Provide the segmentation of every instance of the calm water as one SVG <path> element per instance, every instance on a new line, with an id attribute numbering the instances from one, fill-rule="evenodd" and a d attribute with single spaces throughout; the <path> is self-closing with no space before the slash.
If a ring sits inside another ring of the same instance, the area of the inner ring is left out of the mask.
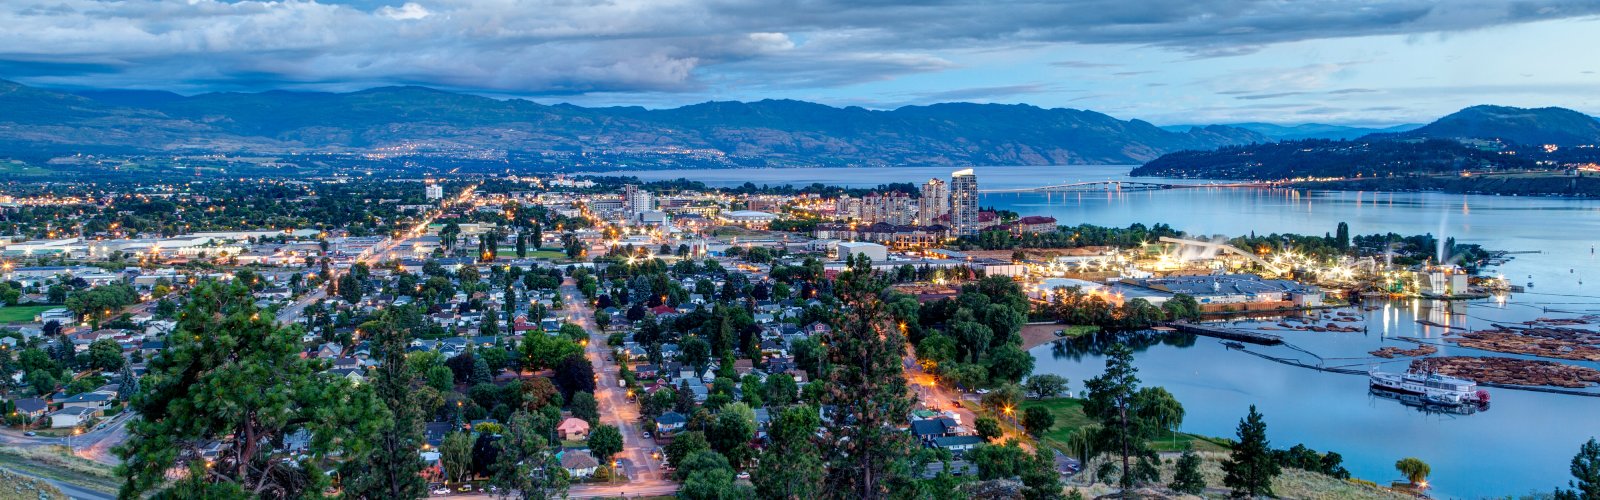
<path id="1" fill-rule="evenodd" d="M 1418 300 L 1395 303 L 1364 314 L 1367 333 L 1273 332 L 1285 336 L 1288 346 L 1250 350 L 1334 366 L 1403 366 L 1366 355 L 1381 346 L 1413 347 L 1395 336 L 1438 338 L 1442 332 L 1416 323 L 1417 318 L 1476 328 L 1491 322 L 1600 313 L 1600 266 L 1593 249 L 1600 241 L 1600 201 L 1431 194 L 1197 188 L 1148 192 L 1081 194 L 984 194 L 981 204 L 1031 215 L 1051 215 L 1064 224 L 1087 223 L 1112 226 L 1164 222 L 1191 234 L 1330 233 L 1339 221 L 1350 223 L 1352 233 L 1436 234 L 1494 249 L 1543 252 L 1522 255 L 1494 270 L 1520 284 L 1535 283 L 1534 289 L 1504 299 L 1449 304 Z M 1251 403 L 1266 414 L 1270 438 L 1277 448 L 1302 443 L 1317 449 L 1339 451 L 1355 476 L 1381 482 L 1399 478 L 1392 466 L 1397 459 L 1414 455 L 1432 464 L 1435 496 L 1472 498 L 1546 491 L 1566 483 L 1568 462 L 1584 439 L 1600 434 L 1600 399 L 1491 388 L 1492 408 L 1472 415 L 1429 414 L 1367 394 L 1365 377 L 1318 372 L 1280 364 L 1226 348 L 1209 338 L 1155 341 L 1135 354 L 1144 384 L 1164 386 L 1186 404 L 1185 431 L 1228 437 Z M 861 187 L 948 177 L 951 168 L 884 168 L 876 169 L 759 169 L 626 172 L 646 180 L 687 177 L 713 186 L 822 183 Z M 977 167 L 980 188 L 1001 189 L 1084 181 L 1127 179 L 1125 166 L 1084 167 Z M 1075 389 L 1104 368 L 1098 345 L 1042 346 L 1033 351 L 1039 362 L 1035 372 L 1066 375 Z M 1445 346 L 1440 354 L 1484 354 L 1479 351 Z"/>

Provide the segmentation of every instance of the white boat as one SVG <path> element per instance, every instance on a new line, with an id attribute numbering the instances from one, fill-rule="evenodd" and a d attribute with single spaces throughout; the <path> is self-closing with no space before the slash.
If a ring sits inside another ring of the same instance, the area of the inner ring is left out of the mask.
<path id="1" fill-rule="evenodd" d="M 1488 403 L 1488 393 L 1478 389 L 1476 383 L 1470 380 L 1433 373 L 1425 373 L 1410 371 L 1402 373 L 1391 373 L 1372 370 L 1368 372 L 1371 387 L 1399 393 L 1417 395 L 1432 403 L 1455 405 Z"/>

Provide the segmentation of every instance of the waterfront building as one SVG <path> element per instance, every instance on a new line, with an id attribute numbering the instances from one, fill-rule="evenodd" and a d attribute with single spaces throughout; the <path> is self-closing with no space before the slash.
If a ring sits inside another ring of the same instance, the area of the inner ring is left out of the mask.
<path id="1" fill-rule="evenodd" d="M 962 236 L 977 234 L 979 227 L 977 180 L 973 168 L 953 172 L 950 187 L 950 211 L 952 223 L 957 235 Z"/>

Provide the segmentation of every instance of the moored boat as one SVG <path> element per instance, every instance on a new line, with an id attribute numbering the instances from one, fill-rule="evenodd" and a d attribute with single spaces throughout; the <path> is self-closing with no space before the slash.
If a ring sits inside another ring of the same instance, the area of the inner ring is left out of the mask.
<path id="1" fill-rule="evenodd" d="M 1411 371 L 1395 373 L 1374 370 L 1369 371 L 1369 380 L 1371 387 L 1398 393 L 1416 395 L 1431 403 L 1449 405 L 1483 404 L 1488 402 L 1489 397 L 1487 391 L 1480 390 L 1474 381 L 1440 374 Z"/>

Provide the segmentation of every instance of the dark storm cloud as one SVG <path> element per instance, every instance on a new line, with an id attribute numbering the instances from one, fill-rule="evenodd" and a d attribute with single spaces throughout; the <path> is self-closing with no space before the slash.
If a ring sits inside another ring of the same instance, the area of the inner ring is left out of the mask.
<path id="1" fill-rule="evenodd" d="M 52 61 L 0 67 L 0 73 L 43 84 L 154 87 L 201 90 L 283 86 L 334 90 L 400 82 L 507 94 L 548 95 L 619 92 L 715 92 L 721 88 L 813 88 L 854 84 L 955 67 L 953 54 L 1056 44 L 1121 44 L 1161 47 L 1199 58 L 1246 54 L 1266 45 L 1302 40 L 1390 34 L 1438 33 L 1597 14 L 1600 2 L 1525 0 L 1509 4 L 1490 0 L 1310 0 L 1290 2 L 1275 0 L 873 0 L 619 0 L 591 3 L 568 0 L 424 0 L 387 2 L 164 0 L 24 0 L 0 3 L 0 61 Z M 1083 61 L 1059 61 L 1054 66 L 1070 68 L 1110 67 Z"/>

